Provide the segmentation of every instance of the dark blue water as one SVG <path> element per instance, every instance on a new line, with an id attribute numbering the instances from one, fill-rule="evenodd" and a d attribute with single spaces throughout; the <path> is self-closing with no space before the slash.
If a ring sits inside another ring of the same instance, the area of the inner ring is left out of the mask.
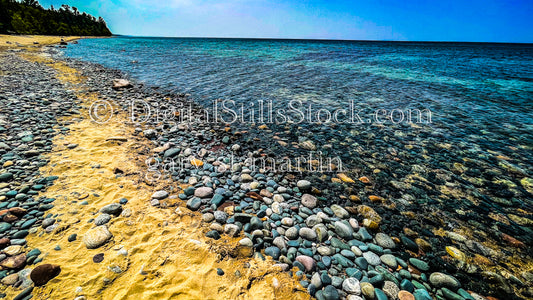
<path id="1" fill-rule="evenodd" d="M 357 110 L 362 109 L 361 118 L 364 122 L 375 124 L 374 113 L 383 108 L 381 120 L 395 110 L 400 110 L 405 117 L 401 123 L 405 126 L 408 109 L 431 110 L 431 131 L 445 137 L 448 142 L 466 142 L 469 137 L 479 139 L 486 150 L 500 151 L 507 155 L 514 153 L 509 147 L 520 147 L 531 150 L 533 141 L 533 45 L 499 44 L 375 42 L 284 40 L 217 39 L 175 38 L 144 38 L 118 37 L 109 39 L 85 39 L 65 50 L 66 55 L 86 60 L 124 71 L 133 77 L 151 86 L 157 86 L 167 91 L 192 94 L 195 100 L 211 108 L 216 99 L 230 99 L 257 109 L 259 100 L 274 103 L 274 107 L 283 108 L 292 100 L 302 101 L 302 108 L 312 105 L 313 114 L 320 108 L 326 108 L 331 112 L 340 109 L 350 109 L 352 103 Z M 334 128 L 349 131 L 363 124 L 351 124 Z M 530 168 L 533 162 L 526 150 L 524 167 Z M 306 118 L 302 125 L 317 125 L 307 122 L 318 118 Z M 397 123 L 401 117 L 397 112 L 395 116 Z"/>
<path id="2" fill-rule="evenodd" d="M 498 234 L 505 233 L 532 245 L 533 175 L 533 45 L 497 44 L 272 40 L 115 37 L 108 39 L 84 39 L 64 50 L 65 55 L 121 70 L 149 86 L 156 86 L 167 92 L 190 93 L 197 102 L 209 107 L 215 99 L 232 100 L 249 106 L 259 100 L 272 101 L 274 109 L 287 108 L 289 102 L 294 101 L 333 112 L 355 103 L 365 124 L 338 122 L 320 123 L 312 122 L 267 124 L 270 131 L 251 130 L 256 134 L 279 137 L 289 143 L 311 141 L 325 154 L 339 156 L 349 169 L 348 176 L 369 176 L 373 182 L 372 191 L 394 202 L 399 211 L 410 210 L 419 213 L 421 222 L 450 231 L 465 227 L 472 238 L 484 232 L 494 236 L 500 246 L 506 246 Z M 383 125 L 372 121 L 372 113 L 379 109 L 387 111 L 430 110 L 431 122 L 386 121 Z M 254 143 L 275 153 L 302 153 L 302 148 L 281 146 L 267 138 Z M 323 182 L 325 190 L 336 191 L 337 187 L 321 174 L 308 174 L 318 182 Z M 361 183 L 352 193 L 366 194 L 366 190 Z M 401 231 L 401 224 L 390 224 L 388 229 Z"/>
<path id="3" fill-rule="evenodd" d="M 371 113 L 376 109 L 430 109 L 434 115 L 433 121 L 448 129 L 464 134 L 483 130 L 500 133 L 503 127 L 516 127 L 517 131 L 531 131 L 533 122 L 533 45 L 492 44 L 369 42 L 277 40 L 152 38 L 138 38 L 120 37 L 108 39 L 86 39 L 66 50 L 68 56 L 80 58 L 125 71 L 132 76 L 150 85 L 158 86 L 168 91 L 191 93 L 197 101 L 209 106 L 216 99 L 230 99 L 242 103 L 263 100 L 283 105 L 295 99 L 317 107 L 325 106 L 331 110 L 345 108 L 353 101 Z M 526 142 L 532 145 L 530 134 Z"/>

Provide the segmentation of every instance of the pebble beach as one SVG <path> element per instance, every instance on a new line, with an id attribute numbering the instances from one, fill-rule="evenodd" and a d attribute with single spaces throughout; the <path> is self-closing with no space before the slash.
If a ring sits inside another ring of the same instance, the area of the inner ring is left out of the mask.
<path id="1" fill-rule="evenodd" d="M 332 300 L 437 299 L 532 299 L 533 279 L 530 241 L 521 241 L 528 231 L 518 238 L 497 230 L 484 234 L 460 225 L 468 223 L 468 214 L 453 224 L 440 211 L 403 209 L 402 202 L 388 197 L 388 193 L 375 187 L 380 171 L 354 176 L 355 172 L 343 171 L 333 162 L 328 162 L 328 173 L 285 172 L 254 164 L 257 160 L 268 157 L 282 165 L 285 158 L 263 146 L 287 143 L 266 134 L 269 125 L 254 124 L 247 127 L 204 121 L 204 108 L 187 94 L 167 93 L 140 83 L 120 71 L 58 55 L 57 46 L 32 44 L 27 47 L 6 47 L 0 51 L 0 267 L 1 297 L 12 299 L 324 299 Z M 188 117 L 178 122 L 165 122 L 155 118 L 131 119 L 132 100 L 137 100 L 164 111 L 185 106 L 191 108 Z M 434 180 L 447 181 L 466 172 L 466 166 L 456 165 L 456 173 L 443 170 L 429 179 L 414 176 L 420 189 L 435 190 Z M 532 195 L 533 182 L 525 171 L 512 165 L 502 155 L 501 166 L 511 174 L 521 174 L 522 186 L 513 186 L 525 195 Z M 501 222 L 528 228 L 532 226 L 530 206 L 516 209 L 512 217 Z M 317 148 L 310 139 L 302 139 L 296 146 L 305 153 Z M 401 164 L 390 149 L 389 165 Z M 443 184 L 451 195 L 456 186 Z M 394 181 L 399 189 L 405 189 L 404 182 Z M 501 214 L 492 213 L 491 219 L 505 218 Z M 475 165 L 476 161 L 465 161 L 467 166 Z M 443 151 L 452 145 L 441 144 Z"/>

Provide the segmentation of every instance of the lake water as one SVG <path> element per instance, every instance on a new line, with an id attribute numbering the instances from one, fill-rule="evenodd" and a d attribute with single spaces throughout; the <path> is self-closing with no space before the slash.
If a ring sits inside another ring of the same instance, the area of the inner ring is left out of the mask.
<path id="1" fill-rule="evenodd" d="M 274 155 L 301 155 L 306 153 L 306 142 L 311 142 L 322 155 L 340 158 L 346 168 L 345 173 L 356 181 L 350 192 L 365 198 L 369 194 L 377 194 L 393 204 L 375 209 L 388 217 L 381 229 L 401 233 L 404 225 L 418 226 L 432 232 L 425 235 L 435 247 L 442 248 L 453 241 L 448 235 L 437 239 L 439 230 L 458 232 L 487 246 L 498 247 L 509 257 L 514 256 L 531 261 L 533 239 L 533 45 L 497 44 L 284 40 L 113 37 L 109 39 L 84 39 L 64 49 L 64 55 L 121 70 L 136 80 L 169 93 L 189 93 L 195 101 L 207 107 L 212 107 L 216 100 L 225 102 L 228 108 L 242 107 L 246 117 L 244 127 L 249 126 L 250 136 L 248 142 L 266 149 Z M 347 192 L 330 179 L 336 175 L 313 172 L 305 175 L 314 182 L 321 185 L 326 198 L 341 203 L 338 196 Z M 271 106 L 274 117 L 258 119 L 260 103 Z M 528 245 L 526 249 L 514 249 L 503 234 L 509 235 Z M 521 268 L 499 260 L 499 264 L 511 271 Z M 463 250 L 472 258 L 477 252 L 464 245 Z M 356 179 L 367 176 L 371 182 L 370 187 Z M 404 212 L 414 212 L 418 217 L 409 219 Z M 226 122 L 233 121 L 232 114 L 225 114 Z M 409 122 L 408 112 L 416 114 Z M 263 124 L 267 125 L 267 130 L 256 127 Z M 420 120 L 416 118 L 418 112 L 422 113 Z"/>

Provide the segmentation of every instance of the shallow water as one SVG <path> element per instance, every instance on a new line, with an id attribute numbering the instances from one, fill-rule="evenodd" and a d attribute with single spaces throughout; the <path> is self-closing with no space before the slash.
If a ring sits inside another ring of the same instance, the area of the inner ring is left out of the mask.
<path id="1" fill-rule="evenodd" d="M 503 148 L 502 139 L 509 139 L 509 134 L 525 140 L 531 146 L 531 135 L 527 134 L 533 127 L 533 45 L 445 43 L 411 43 L 283 40 L 149 38 L 118 37 L 110 39 L 86 39 L 65 49 L 66 55 L 91 61 L 124 71 L 148 85 L 160 87 L 167 91 L 190 93 L 201 103 L 211 107 L 214 99 L 229 99 L 241 103 L 264 101 L 273 101 L 275 107 L 280 107 L 292 100 L 306 101 L 317 107 L 348 108 L 352 100 L 358 108 L 407 109 L 428 109 L 432 111 L 434 126 L 451 131 L 447 138 L 464 138 L 463 134 L 479 134 L 479 130 L 486 130 L 498 147 Z"/>
<path id="2" fill-rule="evenodd" d="M 362 111 L 363 124 L 340 122 L 287 124 L 283 122 L 272 124 L 264 120 L 253 119 L 257 125 L 267 122 L 268 130 L 251 129 L 252 133 L 277 137 L 288 143 L 289 147 L 273 143 L 269 139 L 253 140 L 250 136 L 245 142 L 266 148 L 273 153 L 300 155 L 306 152 L 300 147 L 292 147 L 291 142 L 311 141 L 327 156 L 340 158 L 352 177 L 365 176 L 371 178 L 373 191 L 393 202 L 395 207 L 392 211 L 377 210 L 395 217 L 385 221 L 382 229 L 399 233 L 408 221 L 399 216 L 399 212 L 413 211 L 420 216 L 413 226 L 457 232 L 495 247 L 509 247 L 500 234 L 504 233 L 532 246 L 533 173 L 533 45 L 496 44 L 372 42 L 171 38 L 143 38 L 117 37 L 109 39 L 86 39 L 64 50 L 65 55 L 119 69 L 149 86 L 156 86 L 167 92 L 189 93 L 197 101 L 210 108 L 216 99 L 233 100 L 245 106 L 248 118 L 260 101 L 272 102 L 274 111 L 287 108 L 290 101 L 297 100 L 306 105 L 312 104 L 315 112 L 322 107 L 328 110 L 350 109 L 350 103 Z M 428 109 L 431 113 L 431 123 L 427 117 L 417 124 L 395 119 L 378 125 L 373 114 L 378 109 L 402 111 Z M 335 182 L 314 173 L 306 176 L 321 184 L 328 200 L 338 202 L 339 191 Z M 504 251 L 506 256 L 515 253 L 521 262 L 531 262 L 531 246 L 525 249 Z M 354 188 L 364 200 L 368 193 L 364 184 L 357 182 Z M 506 269 L 518 272 L 521 264 L 507 264 Z"/>

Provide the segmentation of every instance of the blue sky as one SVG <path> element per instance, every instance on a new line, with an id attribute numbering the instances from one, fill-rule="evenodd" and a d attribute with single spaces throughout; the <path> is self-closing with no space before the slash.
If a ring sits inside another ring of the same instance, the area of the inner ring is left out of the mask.
<path id="1" fill-rule="evenodd" d="M 205 0 L 112 0 L 108 1 L 96 0 L 44 0 L 39 2 L 47 8 L 52 4 L 57 8 L 62 4 L 67 4 L 94 15 L 104 17 L 113 33 L 127 35 L 150 36 L 205 37 L 305 38 L 330 39 L 436 41 L 511 42 L 533 42 L 533 0 L 506 1 L 502 0 L 477 0 L 465 1 L 443 0 L 395 0 L 304 1 L 232 0 L 215 1 Z"/>

